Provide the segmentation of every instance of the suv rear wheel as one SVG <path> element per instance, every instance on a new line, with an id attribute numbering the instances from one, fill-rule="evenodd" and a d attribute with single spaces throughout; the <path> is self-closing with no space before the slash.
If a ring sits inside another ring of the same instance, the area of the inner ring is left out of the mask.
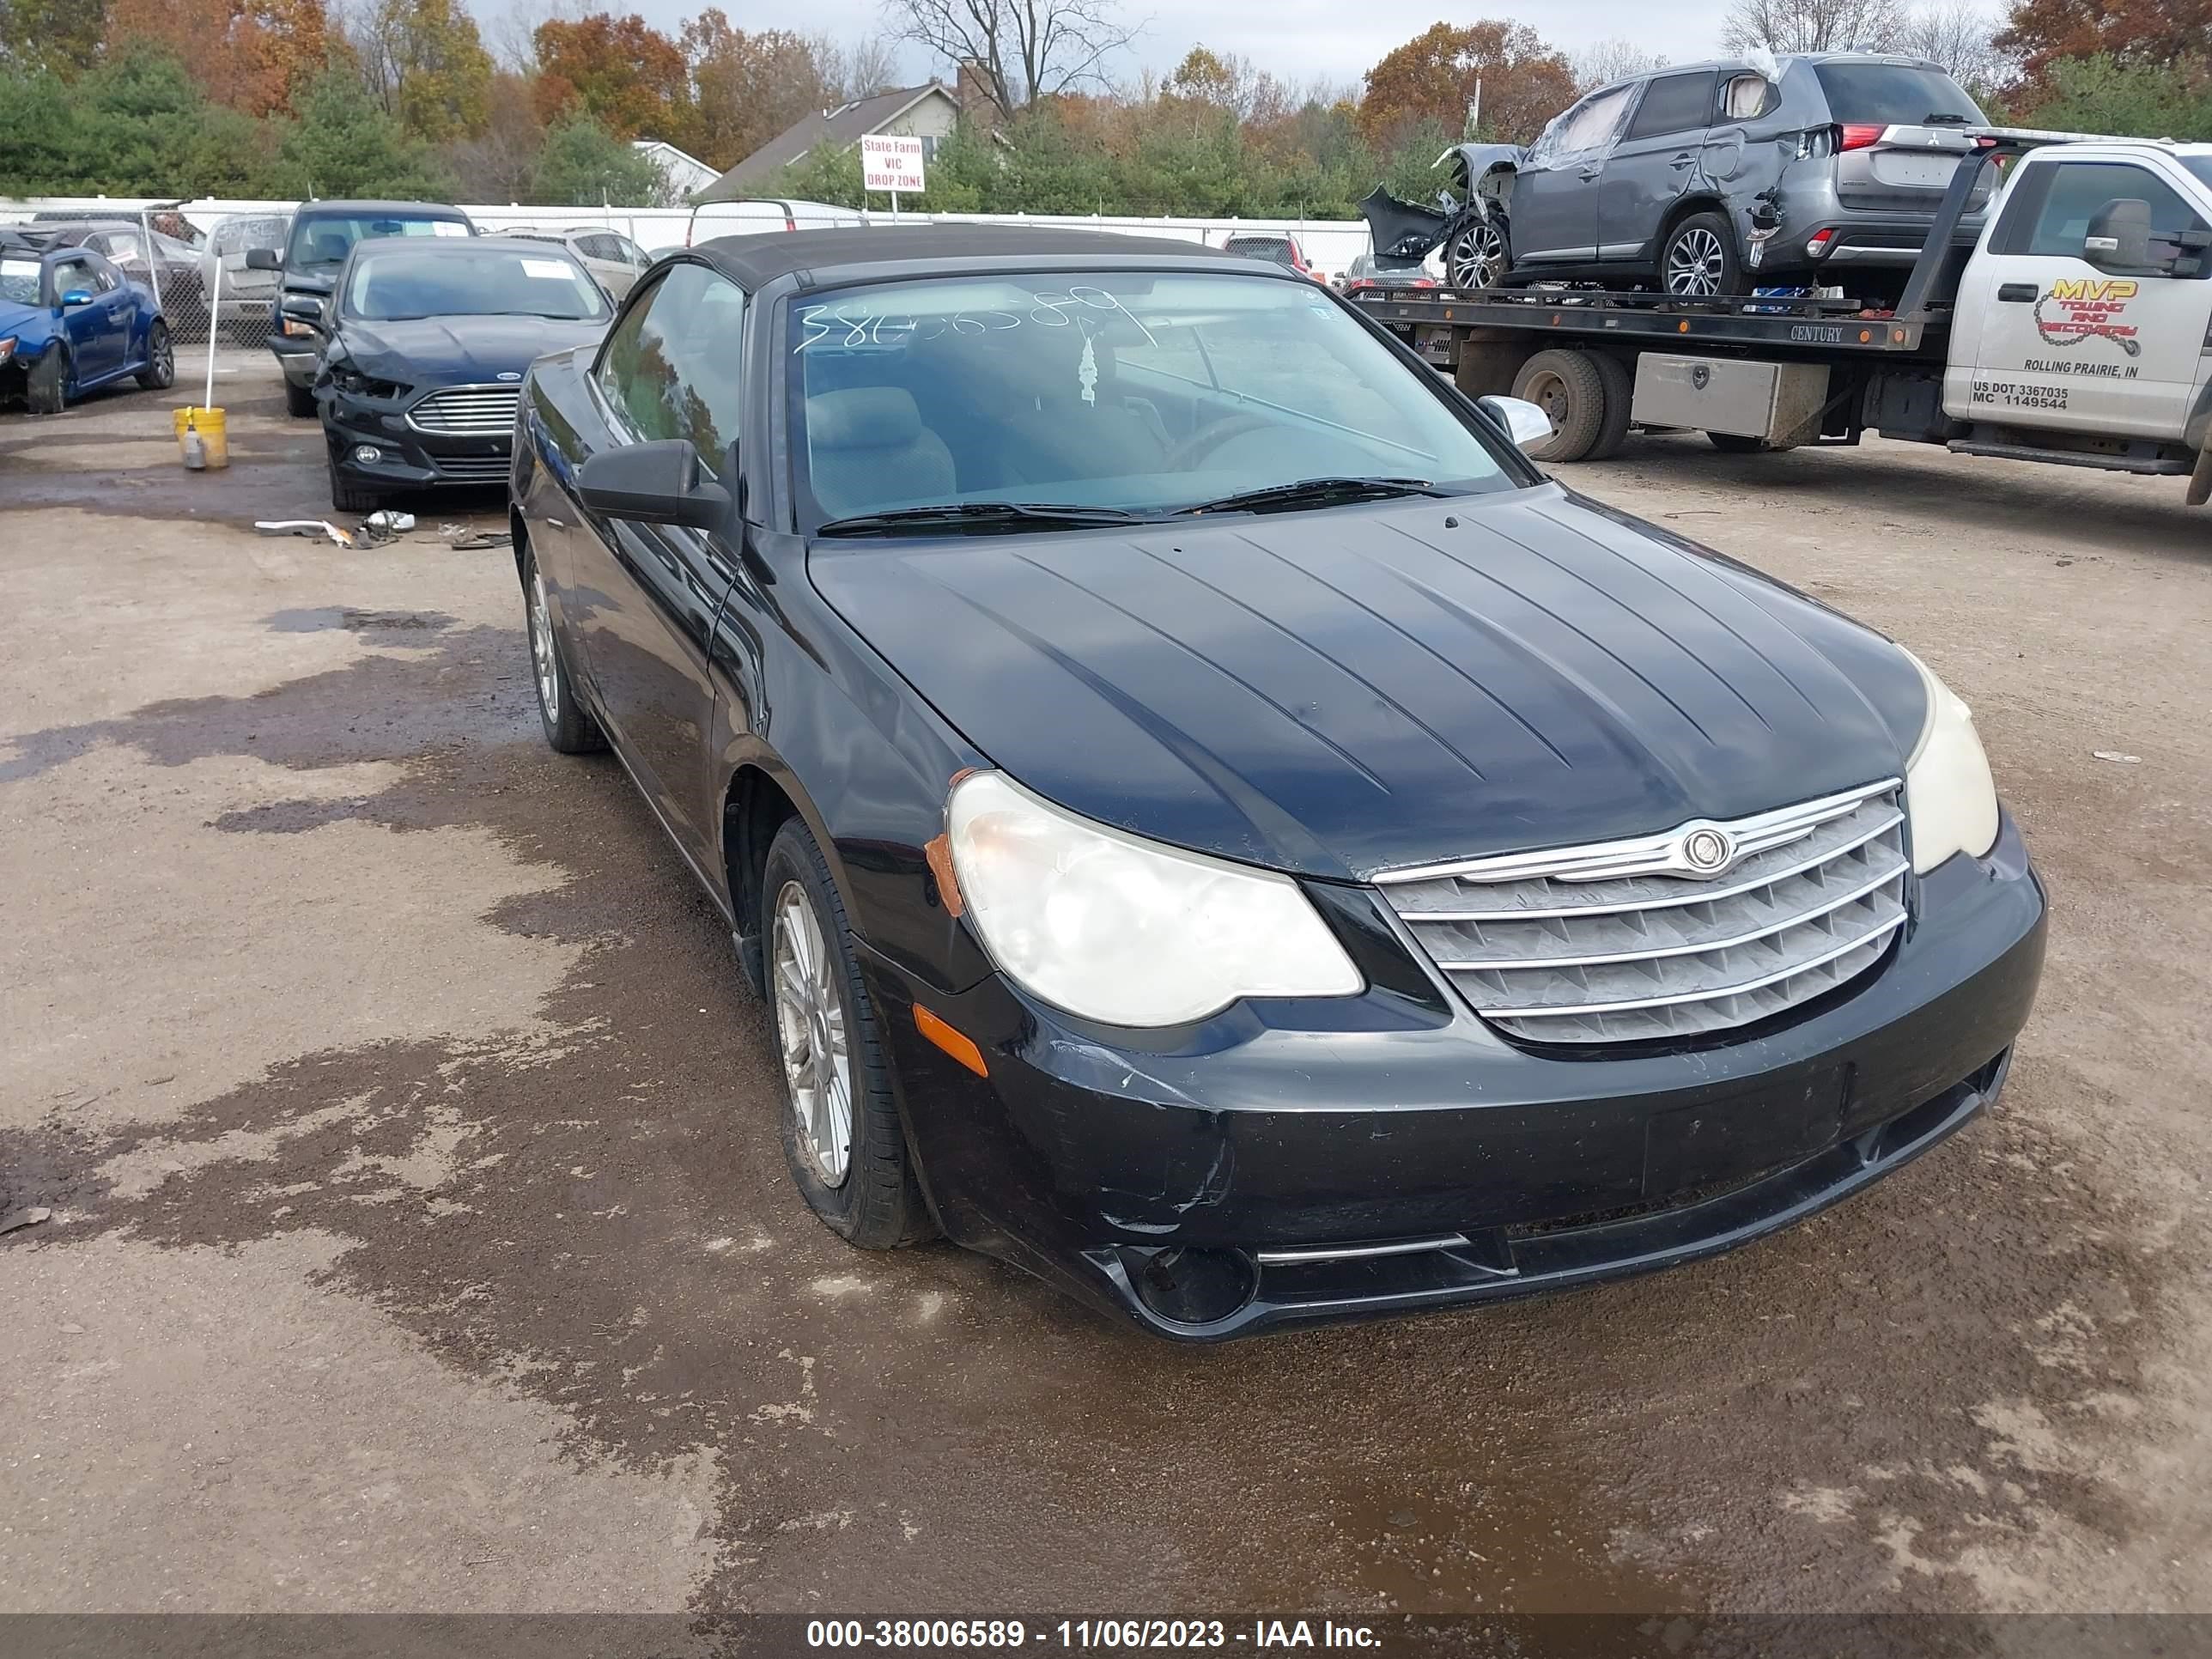
<path id="1" fill-rule="evenodd" d="M 1687 216 L 1671 230 L 1662 248 L 1659 275 L 1667 293 L 1684 298 L 1700 298 L 1741 293 L 1741 265 L 1735 248 L 1733 228 L 1723 215 L 1705 210 Z"/>

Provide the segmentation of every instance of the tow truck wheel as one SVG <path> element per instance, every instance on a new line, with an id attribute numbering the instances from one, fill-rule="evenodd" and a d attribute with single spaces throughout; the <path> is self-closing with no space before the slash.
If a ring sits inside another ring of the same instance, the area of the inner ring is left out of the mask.
<path id="1" fill-rule="evenodd" d="M 1524 447 L 1532 459 L 1558 463 L 1577 462 L 1592 455 L 1610 426 L 1607 378 L 1595 354 L 1575 349 L 1551 349 L 1533 354 L 1516 376 L 1511 394 L 1541 408 L 1553 428 L 1551 438 Z M 1625 428 L 1626 404 L 1619 421 Z"/>
<path id="2" fill-rule="evenodd" d="M 1633 381 L 1629 369 L 1618 358 L 1600 350 L 1585 354 L 1598 370 L 1603 386 L 1602 417 L 1598 435 L 1584 459 L 1594 460 L 1610 459 L 1621 449 L 1628 434 L 1633 397 Z"/>

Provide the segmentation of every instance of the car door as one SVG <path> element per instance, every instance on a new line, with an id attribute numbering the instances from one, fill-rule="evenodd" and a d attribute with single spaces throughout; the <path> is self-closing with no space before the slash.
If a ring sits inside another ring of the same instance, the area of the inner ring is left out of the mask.
<path id="1" fill-rule="evenodd" d="M 125 320 L 118 314 L 123 286 L 118 274 L 96 254 L 83 250 L 56 263 L 52 272 L 57 304 L 75 292 L 91 295 L 88 303 L 62 307 L 62 331 L 68 342 L 79 384 L 86 384 L 112 374 L 122 367 Z"/>
<path id="2" fill-rule="evenodd" d="M 2212 223 L 2212 200 L 2186 172 L 2148 160 L 2062 160 L 2050 155 L 2033 158 L 2013 184 L 1984 249 L 1971 263 L 1958 301 L 1959 330 L 1945 399 L 1948 410 L 1966 419 L 2170 440 L 2179 437 L 2188 416 L 2212 319 L 2212 260 L 2176 239 Z M 2092 233 L 2108 231 L 2107 211 L 2118 203 L 2142 204 L 2132 216 L 2149 220 L 2147 246 L 2097 246 Z"/>
<path id="3" fill-rule="evenodd" d="M 676 839 L 702 870 L 711 869 L 717 841 L 716 805 L 707 798 L 712 692 L 707 668 L 707 644 L 737 569 L 734 554 L 718 537 L 684 527 L 653 526 L 586 513 L 569 544 L 569 582 L 576 600 L 568 613 L 599 711 L 624 759 Z M 702 264 L 678 264 L 617 321 L 593 368 L 592 395 L 617 443 L 684 438 L 697 450 L 703 471 L 735 484 L 732 460 L 740 410 L 743 291 Z"/>
<path id="4" fill-rule="evenodd" d="M 1510 234 L 1515 269 L 1594 263 L 1599 241 L 1600 186 L 1608 152 L 1638 84 L 1632 82 L 1593 93 L 1550 125 L 1517 171 L 1510 202 Z"/>
<path id="5" fill-rule="evenodd" d="M 1656 243 L 1667 213 L 1698 175 L 1698 162 L 1714 106 L 1717 70 L 1707 69 L 1655 76 L 1645 83 L 1620 138 L 1604 158 L 1599 185 L 1598 258 L 1610 264 L 1656 258 Z"/>

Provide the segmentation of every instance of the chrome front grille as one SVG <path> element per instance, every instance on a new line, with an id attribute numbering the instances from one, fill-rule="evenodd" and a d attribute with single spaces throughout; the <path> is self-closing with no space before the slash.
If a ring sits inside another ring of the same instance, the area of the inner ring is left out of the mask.
<path id="1" fill-rule="evenodd" d="M 1875 964 L 1905 921 L 1907 871 L 1899 785 L 1892 781 L 1730 823 L 1698 821 L 1656 836 L 1384 873 L 1376 882 L 1417 942 L 1483 1018 L 1516 1036 L 1541 1042 L 1583 1044 L 1642 1041 L 1722 1030 L 1771 1017 L 1843 983 Z"/>
<path id="2" fill-rule="evenodd" d="M 513 430 L 520 394 L 519 386 L 453 386 L 430 393 L 417 403 L 410 413 L 410 422 L 424 432 L 460 435 L 507 434 Z"/>

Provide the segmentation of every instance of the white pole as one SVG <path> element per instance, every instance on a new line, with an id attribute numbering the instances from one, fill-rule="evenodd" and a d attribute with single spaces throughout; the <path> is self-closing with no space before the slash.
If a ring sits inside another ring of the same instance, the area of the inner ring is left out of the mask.
<path id="1" fill-rule="evenodd" d="M 889 192 L 891 206 L 891 215 L 894 224 L 897 222 L 899 216 L 899 193 L 894 190 Z"/>
<path id="2" fill-rule="evenodd" d="M 145 211 L 143 208 L 139 213 L 143 251 L 148 264 L 149 283 L 157 311 L 162 307 L 158 265 L 152 228 Z"/>
<path id="3" fill-rule="evenodd" d="M 212 385 L 214 378 L 222 270 L 222 258 L 219 253 L 215 258 L 215 283 L 209 309 L 207 363 L 205 389 L 202 408 L 212 407 Z"/>

